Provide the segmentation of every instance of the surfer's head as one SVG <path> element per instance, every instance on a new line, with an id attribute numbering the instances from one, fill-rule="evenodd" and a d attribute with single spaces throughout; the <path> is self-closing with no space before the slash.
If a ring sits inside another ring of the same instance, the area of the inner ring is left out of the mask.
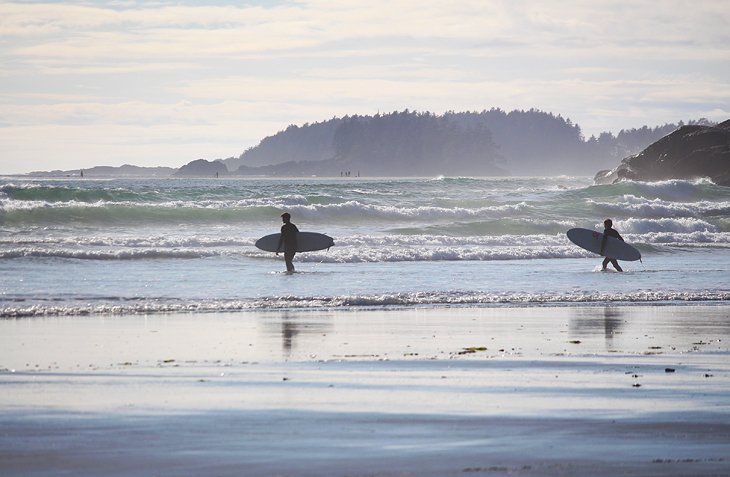
<path id="1" fill-rule="evenodd" d="M 610 219 L 606 219 L 604 222 L 604 227 L 607 229 L 612 228 L 612 220 Z"/>
<path id="2" fill-rule="evenodd" d="M 286 212 L 281 215 L 282 220 L 284 223 L 288 223 L 290 220 L 291 216 L 290 214 Z"/>

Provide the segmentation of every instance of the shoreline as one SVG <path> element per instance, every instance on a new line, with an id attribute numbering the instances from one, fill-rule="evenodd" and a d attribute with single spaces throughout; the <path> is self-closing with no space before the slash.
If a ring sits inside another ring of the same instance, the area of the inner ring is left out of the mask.
<path id="1" fill-rule="evenodd" d="M 451 301 L 428 301 L 429 296 L 440 297 L 442 292 L 410 293 L 392 294 L 399 297 L 403 303 L 387 303 L 397 300 L 386 294 L 375 297 L 359 297 L 365 304 L 326 305 L 310 297 L 263 297 L 246 301 L 233 300 L 229 301 L 179 304 L 136 305 L 118 305 L 108 304 L 67 307 L 61 306 L 48 308 L 39 305 L 0 308 L 0 320 L 93 317 L 117 318 L 127 316 L 209 315 L 273 313 L 310 313 L 394 312 L 412 309 L 461 309 L 598 308 L 610 307 L 617 308 L 719 306 L 730 306 L 730 291 L 719 290 L 687 293 L 642 291 L 636 293 L 630 298 L 611 300 L 600 299 L 602 294 L 583 294 L 573 297 L 569 294 L 561 294 L 557 300 L 548 300 L 556 294 L 550 293 L 531 297 L 532 301 L 518 301 L 520 294 L 492 297 L 492 301 L 482 301 L 486 298 L 477 291 L 460 298 L 455 298 Z M 409 295 L 428 297 L 422 302 L 408 302 Z M 335 297 L 334 300 L 349 298 L 353 297 Z M 368 304 L 379 299 L 382 303 Z"/>
<path id="2" fill-rule="evenodd" d="M 0 471 L 12 475 L 38 476 L 66 472 L 75 475 L 282 475 L 353 476 L 378 475 L 724 475 L 730 467 L 730 304 L 651 306 L 438 307 L 365 310 L 316 310 L 26 318 L 0 320 Z"/>

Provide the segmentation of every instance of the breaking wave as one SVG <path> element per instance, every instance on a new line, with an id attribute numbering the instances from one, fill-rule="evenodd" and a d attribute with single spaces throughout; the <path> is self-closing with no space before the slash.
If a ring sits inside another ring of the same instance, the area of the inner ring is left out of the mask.
<path id="1" fill-rule="evenodd" d="M 316 222 L 349 221 L 353 222 L 372 221 L 432 221 L 477 218 L 502 218 L 525 212 L 530 207 L 525 203 L 498 205 L 474 208 L 456 207 L 375 205 L 354 201 L 330 204 L 307 204 L 291 201 L 255 199 L 232 201 L 182 201 L 150 203 L 96 201 L 92 202 L 69 201 L 65 202 L 25 201 L 0 200 L 0 224 L 58 224 L 70 222 L 79 223 L 134 223 L 140 221 L 158 223 L 194 222 L 209 223 L 238 223 L 248 221 L 269 221 L 284 209 L 296 216 L 300 221 Z"/>
<path id="2" fill-rule="evenodd" d="M 645 217 L 700 217 L 730 214 L 730 202 L 725 201 L 671 202 L 660 199 L 648 199 L 631 195 L 627 195 L 617 202 L 602 202 L 588 199 L 586 203 L 605 215 L 613 215 L 629 213 Z"/>
<path id="3" fill-rule="evenodd" d="M 328 250 L 298 254 L 297 261 L 308 263 L 355 263 L 443 261 L 475 261 L 557 259 L 593 257 L 593 254 L 571 244 L 563 233 L 538 235 L 469 235 L 465 236 L 417 234 L 363 235 L 341 236 L 334 234 L 335 246 Z M 115 236 L 30 237 L 0 237 L 0 259 L 14 259 L 26 257 L 101 260 L 189 259 L 222 256 L 259 259 L 272 258 L 271 254 L 254 248 L 255 237 L 196 236 Z M 672 252 L 671 246 L 692 247 L 730 247 L 730 232 L 721 232 L 700 223 L 691 222 L 683 224 L 669 219 L 629 222 L 624 224 L 627 233 L 623 236 L 644 252 Z"/>

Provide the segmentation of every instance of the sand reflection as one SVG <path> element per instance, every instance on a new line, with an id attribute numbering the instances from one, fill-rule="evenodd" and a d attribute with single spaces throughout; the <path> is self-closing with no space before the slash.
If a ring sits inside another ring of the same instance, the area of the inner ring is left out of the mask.
<path id="1" fill-rule="evenodd" d="M 621 334 L 623 326 L 626 322 L 625 317 L 625 311 L 620 308 L 609 306 L 604 306 L 601 313 L 597 310 L 587 309 L 575 309 L 571 317 L 569 325 L 571 336 L 586 338 L 595 338 L 602 335 L 605 343 L 605 349 L 608 351 L 616 351 L 614 341 L 617 335 Z"/>

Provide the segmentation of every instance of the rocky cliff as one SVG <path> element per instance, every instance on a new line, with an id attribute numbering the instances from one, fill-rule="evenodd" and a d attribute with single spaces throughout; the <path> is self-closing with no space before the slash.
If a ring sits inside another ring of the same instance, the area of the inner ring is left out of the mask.
<path id="1" fill-rule="evenodd" d="M 595 177 L 596 184 L 612 183 L 622 180 L 655 181 L 673 179 L 691 179 L 707 177 L 719 185 L 730 186 L 730 119 L 715 126 L 683 126 L 649 146 L 640 153 L 623 159 L 619 166 L 612 170 L 599 172 Z"/>

